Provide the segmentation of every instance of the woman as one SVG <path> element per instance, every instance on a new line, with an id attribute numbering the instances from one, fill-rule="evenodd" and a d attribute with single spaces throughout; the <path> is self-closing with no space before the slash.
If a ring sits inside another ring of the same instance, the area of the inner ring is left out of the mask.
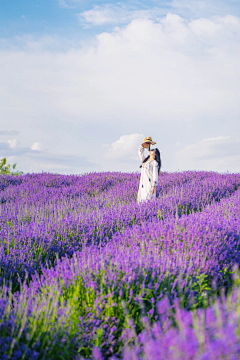
<path id="1" fill-rule="evenodd" d="M 158 177 L 161 167 L 161 159 L 159 149 L 154 149 L 150 150 L 150 146 L 157 143 L 153 142 L 151 137 L 144 138 L 143 144 L 139 146 L 138 153 L 140 158 L 142 162 L 141 169 L 141 174 L 139 187 L 138 194 L 138 198 L 137 200 L 139 204 L 142 201 L 154 199 L 156 198 L 156 187 L 158 183 Z M 149 149 L 150 155 L 145 158 L 144 151 L 145 147 Z"/>

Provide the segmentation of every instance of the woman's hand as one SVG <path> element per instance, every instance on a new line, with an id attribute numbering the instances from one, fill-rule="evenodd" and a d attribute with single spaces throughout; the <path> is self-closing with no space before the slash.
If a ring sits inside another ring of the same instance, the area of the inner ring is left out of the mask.
<path id="1" fill-rule="evenodd" d="M 155 186 L 152 186 L 151 191 L 152 196 L 153 195 L 155 190 Z"/>
<path id="2" fill-rule="evenodd" d="M 148 149 L 150 146 L 150 144 L 146 142 L 142 144 L 143 147 Z"/>

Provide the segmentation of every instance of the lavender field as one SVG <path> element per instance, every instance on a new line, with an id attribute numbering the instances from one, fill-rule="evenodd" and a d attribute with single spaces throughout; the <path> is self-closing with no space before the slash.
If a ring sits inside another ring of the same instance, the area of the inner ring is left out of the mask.
<path id="1" fill-rule="evenodd" d="M 138 205 L 136 201 L 140 174 L 136 173 L 93 173 L 80 176 L 67 176 L 43 173 L 0 177 L 0 359 L 44 359 L 48 360 L 71 359 L 178 360 L 193 360 L 240 359 L 240 279 L 238 268 L 240 261 L 240 174 L 188 171 L 180 173 L 160 173 L 156 200 Z"/>

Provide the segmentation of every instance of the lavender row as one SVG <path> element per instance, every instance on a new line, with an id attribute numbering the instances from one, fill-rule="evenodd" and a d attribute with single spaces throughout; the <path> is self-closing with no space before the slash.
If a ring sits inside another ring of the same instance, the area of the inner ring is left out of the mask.
<path id="1" fill-rule="evenodd" d="M 139 173 L 125 174 L 127 173 L 114 172 L 116 173 L 92 173 L 80 176 L 74 175 L 61 175 L 44 173 L 18 176 L 1 176 L 0 182 L 1 202 L 5 203 L 13 200 L 19 202 L 24 202 L 30 205 L 42 200 L 46 201 L 55 194 L 52 190 L 57 190 L 57 195 L 54 200 L 65 197 L 77 197 L 83 199 L 91 197 L 96 198 L 102 194 L 104 199 L 106 194 L 110 194 L 110 199 L 121 196 L 119 193 L 127 190 L 129 195 L 123 199 L 128 200 L 134 192 L 136 200 L 136 194 L 140 178 Z M 188 182 L 200 180 L 212 176 L 217 173 L 211 172 L 197 172 L 188 171 L 181 173 L 169 173 L 161 172 L 158 189 L 159 192 L 164 193 L 170 188 L 184 184 Z M 122 185 L 112 197 L 111 190 L 117 185 Z"/>
<path id="2" fill-rule="evenodd" d="M 208 204 L 229 196 L 240 186 L 240 175 L 223 175 L 201 172 L 192 174 L 191 179 L 189 172 L 185 174 L 178 174 L 162 177 L 161 190 L 162 194 L 156 201 L 140 206 L 136 204 L 135 199 L 127 204 L 116 204 L 116 199 L 119 199 L 118 191 L 114 192 L 119 186 L 124 190 L 125 183 L 127 192 L 131 183 L 133 188 L 132 178 L 127 175 L 125 181 L 123 175 L 120 182 L 119 176 L 109 174 L 105 175 L 113 184 L 112 188 L 102 192 L 97 190 L 97 184 L 101 190 L 104 184 L 103 177 L 94 175 L 91 181 L 89 176 L 84 187 L 81 183 L 85 177 L 80 177 L 80 183 L 77 187 L 78 191 L 81 187 L 90 189 L 90 183 L 92 183 L 92 193 L 99 194 L 98 198 L 90 196 L 92 203 L 98 209 L 83 212 L 81 198 L 77 197 L 77 190 L 72 188 L 63 181 L 59 183 L 58 176 L 55 184 L 52 178 L 33 176 L 33 183 L 25 181 L 21 185 L 9 187 L 8 196 L 13 198 L 12 202 L 8 200 L 1 208 L 1 226 L 0 235 L 2 240 L 0 251 L 1 266 L 2 270 L 1 275 L 2 279 L 12 279 L 16 281 L 19 275 L 22 280 L 26 275 L 31 276 L 36 270 L 40 271 L 42 265 L 47 261 L 53 264 L 57 256 L 61 257 L 67 254 L 71 256 L 86 244 L 107 242 L 114 234 L 134 225 L 143 223 L 147 220 L 152 221 L 164 220 L 194 211 L 200 211 Z M 107 208 L 99 205 L 109 194 L 108 202 L 112 199 L 113 206 Z M 76 186 L 77 178 L 73 177 L 73 185 Z M 38 185 L 44 179 L 42 187 Z M 89 200 L 89 194 L 83 198 Z M 71 188 L 72 197 L 68 196 Z"/>

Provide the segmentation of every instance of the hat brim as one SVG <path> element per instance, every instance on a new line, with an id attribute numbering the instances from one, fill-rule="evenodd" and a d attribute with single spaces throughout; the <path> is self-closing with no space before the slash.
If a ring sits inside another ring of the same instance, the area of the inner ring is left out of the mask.
<path id="1" fill-rule="evenodd" d="M 152 144 L 150 145 L 155 145 L 157 143 L 153 141 L 148 141 L 150 140 L 146 141 L 141 145 L 143 145 L 145 143 Z"/>

